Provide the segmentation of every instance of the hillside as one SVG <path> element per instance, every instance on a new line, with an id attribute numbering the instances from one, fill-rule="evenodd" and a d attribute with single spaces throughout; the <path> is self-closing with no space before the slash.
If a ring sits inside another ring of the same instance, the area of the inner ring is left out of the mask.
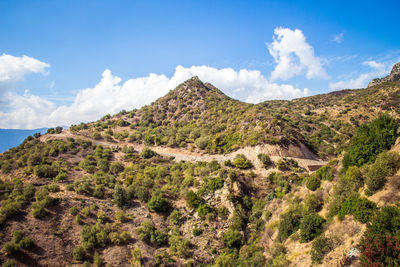
<path id="1" fill-rule="evenodd" d="M 231 99 L 213 86 L 193 77 L 153 103 L 138 110 L 124 111 L 112 116 L 108 115 L 95 122 L 73 125 L 69 129 L 26 138 L 19 146 L 0 154 L 0 194 L 1 260 L 5 266 L 57 266 L 91 264 L 98 266 L 305 266 L 315 265 L 328 266 L 360 265 L 360 259 L 366 267 L 379 258 L 367 244 L 380 244 L 380 237 L 387 236 L 388 243 L 397 241 L 399 210 L 388 208 L 400 201 L 399 166 L 398 122 L 400 111 L 400 81 L 388 82 L 358 90 L 347 90 L 288 101 L 268 101 L 254 105 Z M 383 226 L 379 218 L 384 215 L 394 218 L 393 224 Z M 390 260 L 400 253 L 394 248 L 386 253 Z"/>

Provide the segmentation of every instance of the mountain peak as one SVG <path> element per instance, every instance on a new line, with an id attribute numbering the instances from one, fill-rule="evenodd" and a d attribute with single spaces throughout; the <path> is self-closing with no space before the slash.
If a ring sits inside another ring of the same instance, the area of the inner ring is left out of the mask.
<path id="1" fill-rule="evenodd" d="M 368 87 L 369 87 L 381 84 L 382 83 L 389 82 L 400 81 L 400 62 L 399 62 L 395 64 L 394 64 L 390 73 L 388 76 L 381 78 L 376 78 L 371 81 L 368 85 Z"/>

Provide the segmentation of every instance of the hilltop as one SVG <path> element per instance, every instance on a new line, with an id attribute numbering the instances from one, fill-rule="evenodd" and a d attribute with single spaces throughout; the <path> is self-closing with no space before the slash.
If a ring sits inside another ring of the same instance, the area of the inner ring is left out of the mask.
<path id="1" fill-rule="evenodd" d="M 140 109 L 105 116 L 98 121 L 71 126 L 68 130 L 49 129 L 48 133 L 27 138 L 18 146 L 0 154 L 0 219 L 2 252 L 0 259 L 7 267 L 16 262 L 19 266 L 60 266 L 92 263 L 97 266 L 180 266 L 190 264 L 196 266 L 306 266 L 312 265 L 343 266 L 344 261 L 356 267 L 361 261 L 379 260 L 364 244 L 380 241 L 377 232 L 385 230 L 388 237 L 396 239 L 396 224 L 383 226 L 377 218 L 389 216 L 400 219 L 400 210 L 387 208 L 400 200 L 398 126 L 400 110 L 400 81 L 387 81 L 361 90 L 346 90 L 288 101 L 267 101 L 257 104 L 249 104 L 230 98 L 212 85 L 193 77 L 170 91 L 167 95 Z"/>

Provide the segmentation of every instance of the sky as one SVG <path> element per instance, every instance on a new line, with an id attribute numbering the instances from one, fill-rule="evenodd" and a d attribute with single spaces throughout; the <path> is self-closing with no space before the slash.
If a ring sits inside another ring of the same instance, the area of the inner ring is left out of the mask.
<path id="1" fill-rule="evenodd" d="M 207 1 L 145 1 L 101 0 L 37 1 L 0 0 L 0 128 L 27 129 L 68 125 L 97 120 L 106 114 L 114 114 L 124 109 L 129 110 L 151 103 L 187 79 L 195 75 L 205 82 L 210 82 L 230 97 L 251 103 L 274 99 L 289 99 L 330 92 L 335 90 L 364 88 L 372 78 L 388 75 L 393 64 L 400 61 L 400 42 L 398 13 L 400 1 Z"/>

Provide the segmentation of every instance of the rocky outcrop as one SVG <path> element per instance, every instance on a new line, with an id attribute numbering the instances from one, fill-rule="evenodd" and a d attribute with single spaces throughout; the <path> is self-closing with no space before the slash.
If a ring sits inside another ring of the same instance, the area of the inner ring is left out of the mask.
<path id="1" fill-rule="evenodd" d="M 394 65 L 389 75 L 385 77 L 381 78 L 376 78 L 371 81 L 368 85 L 368 87 L 374 86 L 382 83 L 394 81 L 399 81 L 400 79 L 400 62 Z"/>

